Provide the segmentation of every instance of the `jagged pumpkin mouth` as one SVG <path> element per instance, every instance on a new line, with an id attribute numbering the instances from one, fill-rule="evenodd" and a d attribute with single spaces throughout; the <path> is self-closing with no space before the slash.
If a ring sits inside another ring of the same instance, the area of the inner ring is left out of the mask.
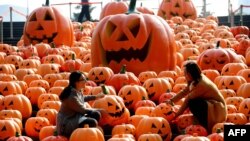
<path id="1" fill-rule="evenodd" d="M 125 111 L 125 109 L 123 107 L 122 110 L 119 111 L 114 113 L 109 113 L 109 115 L 116 118 L 120 118 Z"/>
<path id="2" fill-rule="evenodd" d="M 40 36 L 39 38 L 30 34 L 26 33 L 26 35 L 30 40 L 31 43 L 38 43 L 42 42 L 49 43 L 53 42 L 54 38 L 56 37 L 58 33 L 52 33 L 52 35 L 51 36 L 43 35 L 42 39 Z"/>
<path id="3" fill-rule="evenodd" d="M 123 59 L 129 62 L 133 59 L 134 60 L 141 60 L 139 61 L 144 62 L 148 54 L 150 46 L 151 46 L 151 42 L 152 38 L 150 37 L 153 35 L 149 35 L 149 36 L 146 42 L 142 48 L 140 49 L 134 49 L 132 46 L 127 50 L 123 48 L 122 48 L 118 51 L 112 51 L 104 50 L 106 57 L 107 63 L 110 63 L 112 61 L 116 61 L 114 62 L 120 63 Z M 116 48 L 115 46 L 114 48 Z"/>

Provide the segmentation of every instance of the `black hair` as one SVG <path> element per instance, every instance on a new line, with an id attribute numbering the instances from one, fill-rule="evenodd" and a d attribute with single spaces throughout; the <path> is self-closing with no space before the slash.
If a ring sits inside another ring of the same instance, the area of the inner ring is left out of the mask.
<path id="1" fill-rule="evenodd" d="M 59 97 L 60 100 L 63 100 L 67 98 L 67 96 L 68 98 L 73 88 L 76 88 L 76 82 L 78 82 L 80 80 L 81 76 L 84 76 L 82 72 L 78 71 L 75 71 L 71 73 L 69 77 L 69 85 L 66 87 L 64 89 L 61 93 Z M 86 79 L 85 76 L 84 79 Z"/>
<path id="2" fill-rule="evenodd" d="M 201 70 L 197 64 L 196 62 L 192 61 L 187 61 L 184 66 L 186 70 L 186 72 L 190 74 L 192 78 L 195 83 L 198 83 L 201 77 L 202 72 L 201 71 Z"/>

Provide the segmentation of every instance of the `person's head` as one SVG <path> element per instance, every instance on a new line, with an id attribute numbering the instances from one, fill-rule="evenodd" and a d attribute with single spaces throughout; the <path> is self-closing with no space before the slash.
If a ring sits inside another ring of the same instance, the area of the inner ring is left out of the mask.
<path id="1" fill-rule="evenodd" d="M 85 76 L 82 72 L 78 71 L 75 71 L 71 73 L 69 77 L 69 86 L 73 87 L 74 88 L 79 90 L 80 89 L 85 87 L 85 84 L 87 80 Z"/>
<path id="2" fill-rule="evenodd" d="M 189 82 L 193 81 L 198 82 L 201 77 L 201 73 L 202 73 L 200 68 L 199 67 L 196 62 L 192 61 L 188 61 L 184 64 L 183 68 L 184 66 L 184 74 L 188 82 Z"/>
<path id="3" fill-rule="evenodd" d="M 78 90 L 79 90 L 85 87 L 86 82 L 87 80 L 84 74 L 79 71 L 75 71 L 71 73 L 69 77 L 69 84 L 62 92 L 59 97 L 60 99 L 61 100 L 62 100 L 68 97 L 70 94 L 73 88 L 77 89 Z"/>

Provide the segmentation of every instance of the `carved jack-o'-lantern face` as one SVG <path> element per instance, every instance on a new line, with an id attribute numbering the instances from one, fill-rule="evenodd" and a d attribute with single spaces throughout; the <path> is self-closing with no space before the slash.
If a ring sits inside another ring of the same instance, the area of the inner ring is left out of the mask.
<path id="1" fill-rule="evenodd" d="M 154 15 L 144 14 L 119 14 L 106 17 L 97 25 L 96 29 L 93 34 L 91 50 L 92 58 L 92 65 L 97 66 L 101 64 L 105 66 L 109 66 L 114 72 L 114 73 L 118 73 L 122 65 L 126 64 L 128 71 L 136 74 L 137 76 L 141 71 L 152 70 L 158 72 L 168 69 L 173 70 L 176 64 L 175 53 L 176 52 L 174 38 L 170 28 L 163 19 L 159 17 Z M 165 38 L 168 37 L 168 40 Z M 165 61 L 158 61 L 163 60 Z"/>
<path id="2" fill-rule="evenodd" d="M 177 123 L 179 130 L 183 130 L 184 129 L 190 125 L 194 124 L 193 123 L 193 121 L 194 119 L 192 114 L 184 114 L 180 115 L 177 119 Z"/>
<path id="3" fill-rule="evenodd" d="M 17 123 L 11 120 L 0 120 L 0 140 L 6 141 L 9 137 L 15 136 L 16 132 L 20 133 L 21 132 L 20 128 L 19 128 Z"/>
<path id="4" fill-rule="evenodd" d="M 141 86 L 137 85 L 126 85 L 122 87 L 118 93 L 118 96 L 122 97 L 126 107 L 130 109 L 134 107 L 136 103 L 137 102 L 143 99 L 143 98 L 148 99 L 147 97 L 147 93 L 145 88 Z"/>
<path id="5" fill-rule="evenodd" d="M 2 104 L 4 109 L 12 109 L 17 110 L 21 112 L 23 118 L 27 118 L 31 116 L 32 112 L 32 108 L 31 103 L 27 97 L 22 94 L 19 94 L 15 95 L 9 95 L 4 97 Z"/>
<path id="6" fill-rule="evenodd" d="M 40 109 L 42 104 L 44 103 L 42 102 L 49 101 L 59 101 L 59 98 L 57 94 L 53 94 L 45 93 L 46 94 L 41 94 L 38 98 L 38 104 L 37 104 L 39 109 Z"/>
<path id="7" fill-rule="evenodd" d="M 62 44 L 70 46 L 73 45 L 73 27 L 71 21 L 63 15 L 62 16 L 61 12 L 54 7 L 48 6 L 48 3 L 47 5 L 36 9 L 29 15 L 25 24 L 23 33 L 24 37 L 23 37 L 25 46 L 26 45 L 32 44 L 36 44 L 42 42 L 49 43 L 53 42 L 57 45 L 62 45 Z"/>
<path id="8" fill-rule="evenodd" d="M 107 80 L 114 74 L 112 70 L 110 68 L 106 67 L 93 67 L 95 68 L 91 68 L 88 74 L 89 81 L 90 80 L 91 80 L 98 84 L 98 85 L 101 84 L 105 84 L 106 80 Z"/>
<path id="9" fill-rule="evenodd" d="M 227 64 L 228 63 L 235 62 L 233 61 L 238 61 L 238 58 L 236 53 L 229 49 L 215 48 L 211 49 L 208 49 L 201 53 L 197 61 L 202 70 L 207 69 L 214 69 L 219 71 L 220 72 L 222 70 L 223 66 Z"/>
<path id="10" fill-rule="evenodd" d="M 247 98 L 245 99 L 240 103 L 239 108 L 239 112 L 245 114 L 248 119 L 249 119 L 250 115 L 250 98 Z"/>
<path id="11" fill-rule="evenodd" d="M 130 114 L 127 108 L 126 108 L 122 98 L 118 96 L 112 95 L 106 95 L 105 97 L 94 101 L 93 105 L 91 106 L 94 108 L 101 108 L 105 110 L 105 112 L 101 114 L 103 115 L 99 122 L 100 125 L 109 125 L 113 126 L 119 124 L 127 122 L 130 115 Z M 102 110 L 101 112 L 103 112 Z"/>
<path id="12" fill-rule="evenodd" d="M 183 18 L 184 19 L 196 19 L 197 17 L 197 12 L 195 7 L 192 1 L 190 0 L 163 0 L 161 4 L 158 11 L 158 16 L 159 16 L 165 19 L 170 19 L 175 16 L 179 16 Z"/>
<path id="13" fill-rule="evenodd" d="M 167 120 L 161 117 L 146 117 L 142 119 L 141 119 L 137 127 L 136 134 L 137 139 L 140 135 L 147 133 L 155 133 L 160 135 L 164 141 L 170 140 L 172 135 L 171 129 L 169 124 Z"/>
<path id="14" fill-rule="evenodd" d="M 156 116 L 159 116 L 164 118 L 169 121 L 171 121 L 175 116 L 176 111 L 174 109 L 171 105 L 164 103 L 160 103 L 162 104 L 157 105 L 154 110 L 153 112 L 154 112 Z"/>
<path id="15" fill-rule="evenodd" d="M 154 101 L 158 101 L 159 98 L 161 94 L 166 92 L 167 91 L 171 91 L 172 89 L 172 87 L 169 81 L 164 78 L 151 78 L 147 80 L 146 80 L 143 85 L 143 86 L 146 90 L 148 94 L 149 99 Z"/>
<path id="16" fill-rule="evenodd" d="M 28 136 L 34 137 L 38 137 L 39 135 L 39 133 L 42 128 L 42 127 L 49 126 L 50 124 L 48 119 L 44 117 L 31 117 L 29 118 L 28 118 L 25 124 L 25 131 Z"/>

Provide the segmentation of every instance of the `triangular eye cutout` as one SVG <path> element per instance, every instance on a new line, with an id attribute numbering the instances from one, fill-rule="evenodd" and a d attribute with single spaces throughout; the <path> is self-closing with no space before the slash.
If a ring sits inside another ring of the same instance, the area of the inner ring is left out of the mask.
<path id="1" fill-rule="evenodd" d="M 234 82 L 232 80 L 229 85 L 234 85 Z"/>
<path id="2" fill-rule="evenodd" d="M 127 25 L 130 27 L 128 27 L 135 38 L 136 37 L 137 37 L 140 27 L 140 19 L 138 18 L 139 19 L 135 19 L 131 21 L 130 25 Z"/>
<path id="3" fill-rule="evenodd" d="M 45 16 L 44 20 L 47 21 L 52 21 L 53 19 L 50 13 L 47 11 L 45 15 Z"/>
<path id="4" fill-rule="evenodd" d="M 36 14 L 37 13 L 33 13 L 33 15 L 31 16 L 29 21 L 37 21 Z"/>
<path id="5" fill-rule="evenodd" d="M 4 126 L 1 131 L 7 131 L 7 130 L 6 126 Z"/>
<path id="6" fill-rule="evenodd" d="M 157 128 L 157 127 L 153 122 L 151 128 Z"/>
<path id="7" fill-rule="evenodd" d="M 106 33 L 109 35 L 107 36 L 111 36 L 113 32 L 114 32 L 117 27 L 113 22 L 109 21 L 107 24 L 106 29 Z"/>
<path id="8" fill-rule="evenodd" d="M 175 6 L 175 7 L 179 8 L 180 6 L 181 5 L 177 2 Z"/>

